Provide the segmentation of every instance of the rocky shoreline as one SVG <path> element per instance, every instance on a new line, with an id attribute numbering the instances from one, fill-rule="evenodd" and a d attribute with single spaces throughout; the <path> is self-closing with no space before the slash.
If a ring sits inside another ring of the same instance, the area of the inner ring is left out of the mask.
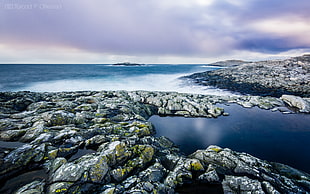
<path id="1" fill-rule="evenodd" d="M 181 155 L 177 146 L 166 137 L 154 137 L 156 132 L 152 126 L 147 120 L 151 115 L 175 115 L 189 117 L 217 117 L 230 115 L 217 105 L 235 103 L 245 107 L 257 107 L 287 113 L 293 113 L 287 106 L 292 106 L 302 112 L 309 113 L 309 100 L 298 97 L 285 95 L 281 98 L 254 96 L 211 96 L 195 94 L 182 94 L 174 92 L 120 91 L 109 91 L 95 92 L 78 92 L 39 93 L 25 92 L 0 92 L 0 155 L 0 189 L 1 193 L 116 193 L 182 193 L 187 185 L 201 185 L 204 189 L 215 188 L 217 192 L 224 193 L 252 192 L 257 193 L 305 193 L 310 192 L 310 175 L 286 165 L 262 160 L 245 153 L 239 153 L 226 148 L 221 148 L 217 146 L 210 146 L 204 150 L 199 150 L 188 156 Z M 19 183 L 14 183 L 19 176 L 28 177 Z"/>
<path id="2" fill-rule="evenodd" d="M 310 55 L 303 55 L 303 56 L 291 58 L 290 59 L 273 61 L 262 61 L 242 64 L 235 67 L 231 67 L 213 71 L 209 71 L 201 73 L 197 73 L 184 77 L 198 84 L 203 85 L 213 86 L 224 89 L 240 92 L 246 94 L 265 96 L 272 96 L 279 97 L 284 94 L 296 95 L 303 97 L 310 97 Z"/>

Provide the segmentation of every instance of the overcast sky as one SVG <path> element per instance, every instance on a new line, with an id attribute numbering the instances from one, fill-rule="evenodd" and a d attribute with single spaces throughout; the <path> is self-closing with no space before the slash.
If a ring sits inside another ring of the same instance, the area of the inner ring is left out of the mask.
<path id="1" fill-rule="evenodd" d="M 0 0 L 0 63 L 112 63 L 126 61 L 144 63 L 206 63 L 226 59 L 236 59 L 255 60 L 299 55 L 310 52 L 310 4 L 309 0 L 217 0 Z"/>

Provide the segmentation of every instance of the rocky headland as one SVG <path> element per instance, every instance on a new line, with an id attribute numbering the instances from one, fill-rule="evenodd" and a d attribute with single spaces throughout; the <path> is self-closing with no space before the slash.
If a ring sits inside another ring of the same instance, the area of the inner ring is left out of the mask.
<path id="1" fill-rule="evenodd" d="M 245 63 L 235 67 L 231 67 L 218 70 L 192 74 L 192 75 L 184 77 L 196 83 L 203 85 L 213 86 L 224 89 L 240 92 L 246 94 L 265 96 L 272 96 L 279 97 L 284 94 L 295 95 L 303 97 L 310 97 L 310 55 L 303 55 L 303 56 L 291 58 L 285 60 L 263 61 L 249 63 Z"/>
<path id="2" fill-rule="evenodd" d="M 174 92 L 120 91 L 111 91 L 93 92 L 79 92 L 39 93 L 25 92 L 0 92 L 0 171 L 1 193 L 98 193 L 106 194 L 115 193 L 183 193 L 187 186 L 198 187 L 203 187 L 206 192 L 209 188 L 218 193 L 303 193 L 310 192 L 310 175 L 286 165 L 262 160 L 246 153 L 239 153 L 227 148 L 222 148 L 214 145 L 186 156 L 182 155 L 177 146 L 166 137 L 154 137 L 156 132 L 151 123 L 147 121 L 151 115 L 175 115 L 189 117 L 217 117 L 230 115 L 217 105 L 235 103 L 245 107 L 256 106 L 260 108 L 275 111 L 291 112 L 286 106 L 291 106 L 305 113 L 309 112 L 309 99 L 284 94 L 283 98 L 255 96 L 213 96 L 194 94 L 182 94 Z"/>
<path id="3" fill-rule="evenodd" d="M 220 61 L 213 63 L 212 63 L 208 65 L 215 66 L 226 67 L 230 67 L 239 66 L 239 65 L 251 63 L 250 61 L 236 60 L 226 60 L 224 61 Z"/>

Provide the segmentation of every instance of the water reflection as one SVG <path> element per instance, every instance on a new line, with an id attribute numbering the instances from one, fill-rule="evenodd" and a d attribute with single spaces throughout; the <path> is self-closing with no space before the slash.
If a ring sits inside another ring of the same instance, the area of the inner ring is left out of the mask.
<path id="1" fill-rule="evenodd" d="M 212 118 L 194 118 L 172 117 L 164 117 L 154 116 L 149 119 L 154 125 L 158 136 L 164 136 L 168 137 L 176 143 L 185 154 L 189 154 L 198 149 L 204 149 L 212 144 L 230 148 L 237 151 L 249 153 L 257 157 L 271 161 L 279 162 L 290 165 L 308 172 L 310 172 L 310 156 L 308 151 L 310 135 L 310 115 L 300 114 L 283 114 L 279 112 L 273 112 L 256 108 L 245 109 L 237 105 L 226 106 L 222 105 L 225 109 L 231 115 L 227 117 L 220 117 L 216 119 Z"/>

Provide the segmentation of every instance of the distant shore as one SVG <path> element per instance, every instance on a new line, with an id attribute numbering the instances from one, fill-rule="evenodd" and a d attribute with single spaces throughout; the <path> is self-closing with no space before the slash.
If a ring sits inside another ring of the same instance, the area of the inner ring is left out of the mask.
<path id="1" fill-rule="evenodd" d="M 226 64 L 229 68 L 222 69 L 213 71 L 209 71 L 201 73 L 197 73 L 184 77 L 191 80 L 195 83 L 202 85 L 214 86 L 220 88 L 239 92 L 246 94 L 265 96 L 272 96 L 279 97 L 284 94 L 288 94 L 306 97 L 310 97 L 310 55 L 305 55 L 303 56 L 290 58 L 285 60 L 263 61 L 247 63 L 241 61 L 236 67 L 236 62 L 229 66 L 230 61 L 222 62 L 219 64 Z"/>
<path id="2" fill-rule="evenodd" d="M 123 62 L 121 63 L 111 64 L 114 66 L 143 66 L 146 64 L 133 63 L 127 62 Z"/>

